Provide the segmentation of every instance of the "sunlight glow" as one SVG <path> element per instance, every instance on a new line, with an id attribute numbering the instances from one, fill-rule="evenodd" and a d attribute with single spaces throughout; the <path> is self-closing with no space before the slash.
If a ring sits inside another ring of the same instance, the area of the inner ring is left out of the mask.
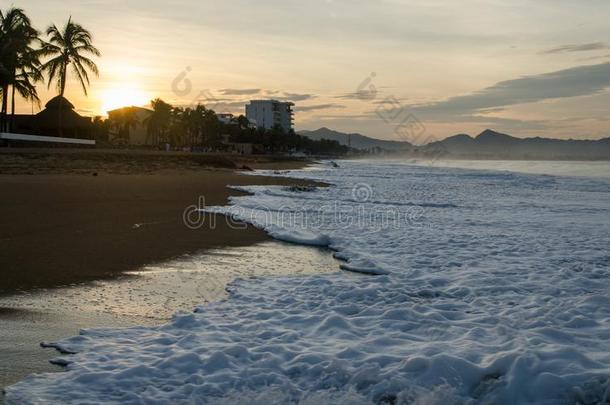
<path id="1" fill-rule="evenodd" d="M 143 106 L 148 104 L 150 100 L 150 96 L 140 89 L 130 83 L 102 91 L 101 95 L 102 103 L 102 114 L 106 115 L 108 111 L 127 106 Z"/>

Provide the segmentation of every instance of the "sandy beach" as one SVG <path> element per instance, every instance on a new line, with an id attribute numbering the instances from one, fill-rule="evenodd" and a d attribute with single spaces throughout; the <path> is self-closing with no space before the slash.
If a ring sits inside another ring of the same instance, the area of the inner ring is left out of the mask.
<path id="1" fill-rule="evenodd" d="M 229 196 L 240 194 L 228 189 L 225 185 L 274 184 L 295 184 L 293 180 L 245 176 L 235 169 L 243 167 L 279 169 L 301 167 L 307 163 L 302 161 L 230 156 L 148 152 L 108 152 L 60 150 L 50 152 L 46 150 L 5 151 L 0 154 L 0 186 L 2 193 L 0 216 L 0 258 L 1 292 L 5 293 L 21 289 L 55 286 L 113 276 L 121 272 L 208 248 L 226 246 L 244 246 L 267 239 L 264 233 L 250 226 L 240 229 L 231 229 L 224 220 L 217 220 L 214 231 L 210 229 L 211 220 L 207 220 L 200 229 L 190 229 L 183 224 L 182 215 L 186 207 L 197 203 L 200 196 L 204 197 L 207 205 L 224 204 Z"/>
<path id="2" fill-rule="evenodd" d="M 0 318 L 5 327 L 0 335 L 0 350 L 9 361 L 0 366 L 0 387 L 13 383 L 31 373 L 62 370 L 47 361 L 58 353 L 38 347 L 41 341 L 60 338 L 77 333 L 80 328 L 155 325 L 165 322 L 178 310 L 189 311 L 198 304 L 225 298 L 224 286 L 234 278 L 281 274 L 285 269 L 271 264 L 265 257 L 271 255 L 299 255 L 304 265 L 290 273 L 307 272 L 314 268 L 329 271 L 336 270 L 329 254 L 296 246 L 291 249 L 272 241 L 264 232 L 244 223 L 240 230 L 229 226 L 223 216 L 207 217 L 200 229 L 191 229 L 183 224 L 183 211 L 203 196 L 207 205 L 225 204 L 229 196 L 242 194 L 225 187 L 229 185 L 304 184 L 304 181 L 243 175 L 244 170 L 259 168 L 278 170 L 303 167 L 308 162 L 288 159 L 139 151 L 51 150 L 40 149 L 0 150 L 0 186 L 2 190 L 0 217 L 0 275 Z M 246 263 L 241 258 L 245 255 L 251 259 Z M 312 259 L 317 265 L 306 265 Z"/>
<path id="3" fill-rule="evenodd" d="M 572 2 L 447 1 L 317 2 L 258 2 L 254 8 L 240 2 L 128 2 L 19 0 L 0 6 L 0 405 L 92 404 L 111 405 L 341 404 L 380 405 L 431 404 L 610 404 L 610 41 L 607 36 L 610 1 Z"/>

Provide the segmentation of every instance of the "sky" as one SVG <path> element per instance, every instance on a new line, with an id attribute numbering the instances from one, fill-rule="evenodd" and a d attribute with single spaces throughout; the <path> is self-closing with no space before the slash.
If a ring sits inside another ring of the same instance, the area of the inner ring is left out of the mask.
<path id="1" fill-rule="evenodd" d="M 1 1 L 2 10 L 12 5 L 24 9 L 41 31 L 51 24 L 63 25 L 69 16 L 93 32 L 94 42 L 103 54 L 97 61 L 101 75 L 93 80 L 87 97 L 75 81 L 69 81 L 66 95 L 84 115 L 104 115 L 107 110 L 124 105 L 144 105 L 157 96 L 175 105 L 188 106 L 200 102 L 218 112 L 244 113 L 244 104 L 250 99 L 273 98 L 295 102 L 295 130 L 326 127 L 345 132 L 357 132 L 384 139 L 408 140 L 418 145 L 460 133 L 475 135 L 487 128 L 521 137 L 537 136 L 580 139 L 597 139 L 610 136 L 610 2 L 606 0 L 383 0 L 256 0 L 198 1 L 125 0 Z M 55 91 L 42 83 L 38 88 L 44 105 Z M 38 107 L 20 100 L 18 113 L 38 112 Z"/>

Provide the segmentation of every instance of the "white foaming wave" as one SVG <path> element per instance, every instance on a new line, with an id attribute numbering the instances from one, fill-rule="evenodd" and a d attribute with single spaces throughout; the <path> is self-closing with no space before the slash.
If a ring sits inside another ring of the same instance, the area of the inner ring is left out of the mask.
<path id="1" fill-rule="evenodd" d="M 172 402 L 179 403 L 222 403 L 237 398 L 254 403 L 533 403 L 537 404 L 602 403 L 610 400 L 610 254 L 610 224 L 606 215 L 610 203 L 608 182 L 563 179 L 511 174 L 504 176 L 458 170 L 346 163 L 339 169 L 292 173 L 301 177 L 330 182 L 337 186 L 304 193 L 269 188 L 249 189 L 254 195 L 232 198 L 233 205 L 212 210 L 238 216 L 275 235 L 299 243 L 319 241 L 333 249 L 345 268 L 388 274 L 370 276 L 342 273 L 295 278 L 268 278 L 233 281 L 229 300 L 199 307 L 191 314 L 177 314 L 169 324 L 154 328 L 82 331 L 82 335 L 51 344 L 71 354 L 66 373 L 33 376 L 8 389 L 8 399 L 14 403 L 106 401 L 112 403 Z M 316 222 L 286 222 L 283 212 L 319 213 L 320 201 L 348 201 L 352 185 L 368 181 L 375 195 L 372 202 L 354 203 L 354 212 L 384 211 L 384 206 L 373 201 L 393 201 L 407 213 L 409 201 L 456 202 L 451 209 L 429 208 L 416 218 L 382 227 L 363 221 L 336 220 L 334 213 L 323 209 Z M 580 207 L 571 216 L 555 207 Z"/>
<path id="2" fill-rule="evenodd" d="M 226 302 L 200 307 L 192 314 L 178 314 L 169 324 L 155 328 L 135 328 L 116 330 L 85 330 L 82 335 L 54 344 L 67 352 L 75 352 L 65 373 L 32 376 L 9 389 L 9 399 L 15 403 L 95 401 L 103 399 L 105 403 L 221 403 L 235 397 L 253 401 L 276 400 L 282 403 L 307 403 L 314 398 L 325 401 L 358 399 L 359 403 L 380 403 L 384 400 L 396 403 L 479 403 L 566 403 L 589 399 L 601 400 L 607 393 L 607 366 L 584 355 L 576 348 L 586 340 L 573 341 L 574 348 L 562 348 L 558 343 L 544 347 L 540 341 L 549 331 L 536 331 L 523 342 L 509 322 L 491 320 L 493 309 L 455 319 L 440 315 L 433 302 L 439 296 L 429 291 L 414 294 L 404 289 L 396 289 L 391 278 L 380 276 L 363 283 L 338 274 L 326 277 L 314 276 L 301 279 L 276 279 L 238 280 L 231 285 L 232 297 Z M 506 334 L 503 342 L 489 342 L 490 325 Z M 551 343 L 557 336 L 545 336 Z"/>

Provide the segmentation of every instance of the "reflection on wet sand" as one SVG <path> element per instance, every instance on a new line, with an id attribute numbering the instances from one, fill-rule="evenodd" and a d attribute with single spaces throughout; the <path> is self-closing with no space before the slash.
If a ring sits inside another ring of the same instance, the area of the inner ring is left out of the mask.
<path id="1" fill-rule="evenodd" d="M 3 326 L 0 330 L 0 350 L 7 360 L 0 365 L 0 386 L 6 386 L 34 372 L 60 371 L 47 361 L 57 356 L 57 352 L 40 348 L 39 343 L 44 340 L 53 340 L 77 334 L 79 329 L 93 327 L 116 327 L 161 324 L 177 311 L 190 311 L 197 305 L 227 298 L 226 284 L 237 278 L 295 275 L 305 275 L 339 270 L 338 264 L 334 261 L 328 251 L 319 249 L 271 241 L 252 246 L 211 250 L 203 254 L 185 256 L 166 263 L 148 266 L 115 279 L 51 289 L 43 289 L 0 297 L 0 316 Z"/>

